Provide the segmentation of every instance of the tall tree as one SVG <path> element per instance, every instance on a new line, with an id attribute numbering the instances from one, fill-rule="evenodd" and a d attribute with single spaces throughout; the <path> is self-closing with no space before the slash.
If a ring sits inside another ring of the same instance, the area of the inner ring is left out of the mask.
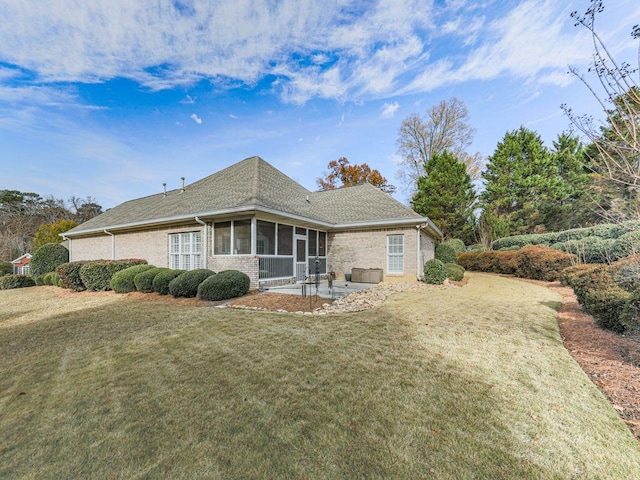
<path id="1" fill-rule="evenodd" d="M 509 224 L 509 235 L 532 233 L 537 226 L 544 227 L 545 217 L 545 206 L 557 202 L 564 194 L 564 185 L 559 176 L 558 168 L 554 163 L 552 156 L 544 146 L 539 134 L 520 126 L 520 129 L 507 133 L 494 152 L 488 159 L 487 169 L 481 174 L 486 183 L 485 191 L 481 194 L 482 208 L 494 217 Z"/>
<path id="2" fill-rule="evenodd" d="M 63 233 L 73 228 L 78 225 L 75 221 L 61 219 L 52 223 L 42 224 L 35 233 L 34 237 L 31 244 L 31 251 L 35 252 L 40 247 L 48 243 L 61 243 L 63 240 L 59 234 Z"/>
<path id="3" fill-rule="evenodd" d="M 470 176 L 467 172 L 464 164 L 460 163 L 453 154 L 445 150 L 441 153 L 435 153 L 425 167 L 425 174 L 418 179 L 417 191 L 413 196 L 411 203 L 414 210 L 421 215 L 428 216 L 438 227 L 442 231 L 445 238 L 458 238 L 469 244 L 474 242 L 475 219 L 473 212 L 476 198 Z"/>
<path id="4" fill-rule="evenodd" d="M 594 177 L 585 165 L 585 150 L 578 137 L 567 132 L 562 132 L 553 143 L 553 148 L 551 152 L 551 159 L 558 173 L 558 177 L 562 183 L 562 188 L 558 189 L 555 201 L 550 202 L 543 206 L 544 222 L 547 231 L 558 231 L 598 223 L 598 204 L 600 197 L 594 183 Z"/>
<path id="5" fill-rule="evenodd" d="M 467 151 L 471 144 L 476 130 L 469 125 L 469 114 L 466 105 L 460 100 L 454 97 L 446 101 L 442 101 L 428 109 L 424 117 L 414 113 L 405 119 L 400 126 L 398 134 L 398 151 L 402 157 L 399 174 L 408 190 L 412 192 L 416 190 L 418 178 L 424 174 L 426 166 L 435 154 L 442 153 L 446 150 L 450 152 L 467 167 L 467 171 L 474 179 L 478 177 L 482 159 L 481 154 L 470 155 Z"/>
<path id="6" fill-rule="evenodd" d="M 351 165 L 346 157 L 342 157 L 337 160 L 330 161 L 328 165 L 329 171 L 324 177 L 317 179 L 317 184 L 321 190 L 325 190 L 337 188 L 345 186 L 351 186 L 365 183 L 369 183 L 390 194 L 396 190 L 395 186 L 389 184 L 387 179 L 376 169 L 371 169 L 367 163 Z"/>
<path id="7" fill-rule="evenodd" d="M 596 30 L 596 21 L 598 14 L 604 10 L 604 2 L 600 0 L 592 0 L 584 15 L 574 11 L 571 15 L 576 21 L 576 26 L 582 26 L 588 31 L 592 38 L 594 48 L 592 65 L 587 72 L 595 76 L 595 81 L 582 74 L 574 66 L 569 69 L 588 89 L 601 106 L 606 116 L 606 121 L 604 127 L 594 121 L 591 116 L 575 114 L 571 108 L 565 104 L 562 108 L 571 121 L 585 136 L 593 146 L 589 151 L 595 173 L 618 185 L 627 206 L 619 212 L 623 216 L 640 217 L 640 85 L 633 76 L 639 71 L 628 64 L 616 61 Z M 632 39 L 640 39 L 640 25 L 636 25 L 631 32 Z M 640 66 L 640 45 L 638 59 Z"/>

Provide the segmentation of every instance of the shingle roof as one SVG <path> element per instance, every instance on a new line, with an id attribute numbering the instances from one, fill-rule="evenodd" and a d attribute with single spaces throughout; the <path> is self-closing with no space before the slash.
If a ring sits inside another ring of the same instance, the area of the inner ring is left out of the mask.
<path id="1" fill-rule="evenodd" d="M 427 220 L 379 189 L 369 184 L 317 192 L 311 192 L 257 156 L 248 158 L 185 187 L 184 191 L 178 189 L 141 198 L 125 202 L 84 223 L 64 234 L 72 236 L 79 234 L 138 225 L 163 223 L 196 216 L 210 216 L 243 209 L 252 209 L 268 211 L 286 216 L 301 217 L 311 222 L 333 226 L 364 223 L 423 222 Z"/>

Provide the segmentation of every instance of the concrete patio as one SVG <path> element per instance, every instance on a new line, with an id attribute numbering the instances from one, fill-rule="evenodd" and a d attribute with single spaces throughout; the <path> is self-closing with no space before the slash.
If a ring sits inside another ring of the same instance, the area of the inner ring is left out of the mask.
<path id="1" fill-rule="evenodd" d="M 368 283 L 363 283 L 347 282 L 339 280 L 333 280 L 333 289 L 329 289 L 328 280 L 321 280 L 316 293 L 315 283 L 300 283 L 278 286 L 272 286 L 261 289 L 266 292 L 273 293 L 296 295 L 302 296 L 303 294 L 308 295 L 318 295 L 319 297 L 332 299 L 345 296 L 355 291 L 360 291 L 372 288 L 376 284 Z"/>

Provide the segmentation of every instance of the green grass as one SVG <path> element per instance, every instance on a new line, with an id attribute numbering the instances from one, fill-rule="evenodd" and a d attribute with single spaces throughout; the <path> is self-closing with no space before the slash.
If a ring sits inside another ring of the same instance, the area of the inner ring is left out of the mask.
<path id="1" fill-rule="evenodd" d="M 176 307 L 111 296 L 60 298 L 42 287 L 0 292 L 0 478 L 408 478 L 467 479 L 640 478 L 640 450 L 638 444 L 600 392 L 563 349 L 555 318 L 560 298 L 543 287 L 499 277 L 474 273 L 465 288 L 395 294 L 379 309 L 345 316 L 309 317 L 209 308 Z"/>

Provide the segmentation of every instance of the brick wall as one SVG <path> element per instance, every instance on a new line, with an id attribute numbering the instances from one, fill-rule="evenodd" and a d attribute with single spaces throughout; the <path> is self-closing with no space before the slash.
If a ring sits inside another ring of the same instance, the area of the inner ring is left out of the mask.
<path id="1" fill-rule="evenodd" d="M 209 257 L 209 268 L 217 272 L 224 270 L 238 270 L 243 272 L 249 276 L 251 282 L 250 287 L 252 289 L 257 289 L 259 285 L 259 260 L 257 256 L 247 255 L 216 255 L 218 256 Z"/>
<path id="2" fill-rule="evenodd" d="M 377 229 L 330 233 L 328 241 L 329 250 L 328 265 L 328 270 L 336 272 L 337 278 L 343 279 L 345 273 L 350 273 L 352 268 L 382 268 L 384 273 L 384 281 L 415 281 L 418 273 L 416 252 L 417 244 L 417 233 L 415 228 L 395 228 L 391 229 Z M 399 234 L 404 235 L 404 274 L 387 274 L 387 235 L 396 235 Z M 421 239 L 421 257 L 433 258 L 433 240 L 422 233 L 425 238 Z"/>
<path id="3" fill-rule="evenodd" d="M 143 231 L 123 233 L 115 233 L 115 259 L 141 258 L 147 260 L 149 264 L 161 267 L 168 267 L 168 234 L 184 232 L 203 231 L 202 225 L 194 224 L 193 226 L 189 226 L 155 229 Z M 71 249 L 71 261 L 107 259 L 112 259 L 112 239 L 110 235 L 103 234 L 99 236 L 73 239 Z M 206 242 L 210 243 L 210 234 Z M 204 248 L 204 236 L 203 241 Z"/>

